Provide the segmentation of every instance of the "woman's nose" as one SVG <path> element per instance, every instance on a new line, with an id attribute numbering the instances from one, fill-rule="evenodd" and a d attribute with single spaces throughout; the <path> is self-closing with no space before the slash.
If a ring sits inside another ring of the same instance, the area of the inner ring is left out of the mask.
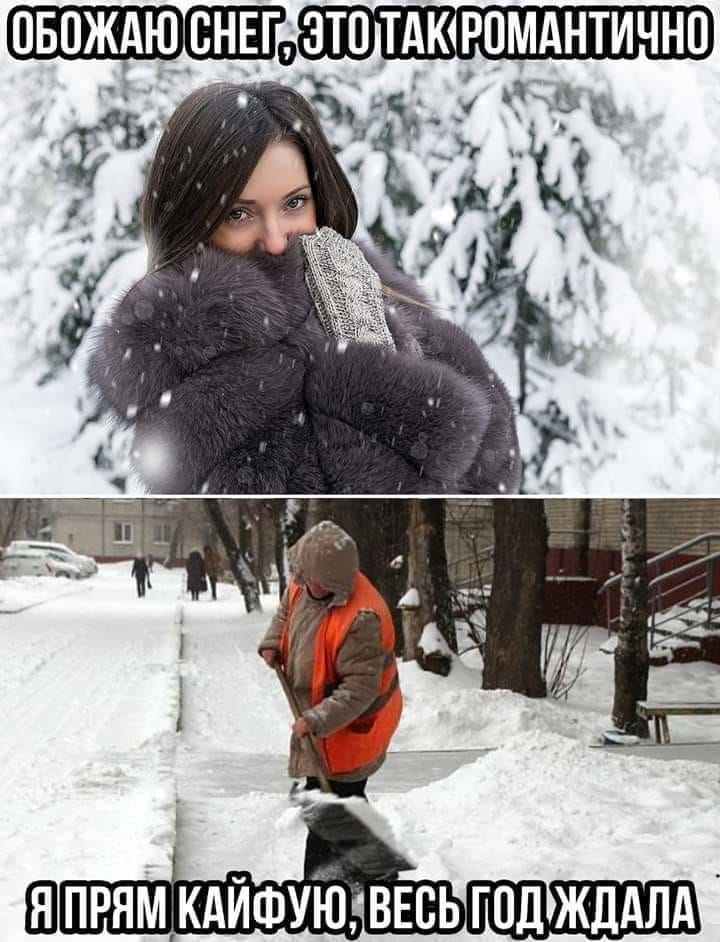
<path id="1" fill-rule="evenodd" d="M 287 246 L 287 235 L 284 231 L 278 220 L 271 219 L 266 223 L 262 248 L 268 254 L 277 255 L 283 253 Z"/>

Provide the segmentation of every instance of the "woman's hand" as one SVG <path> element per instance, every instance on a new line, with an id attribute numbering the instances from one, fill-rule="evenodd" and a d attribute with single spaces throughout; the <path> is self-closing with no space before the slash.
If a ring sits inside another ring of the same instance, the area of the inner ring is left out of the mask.
<path id="1" fill-rule="evenodd" d="M 292 730 L 295 735 L 299 738 L 301 738 L 309 734 L 311 731 L 309 724 L 303 717 L 299 717 L 293 725 Z"/>
<path id="2" fill-rule="evenodd" d="M 378 275 L 370 265 L 360 247 L 330 227 L 323 226 L 312 235 L 300 235 L 300 241 L 304 256 L 306 281 L 319 319 L 327 334 L 341 341 L 356 341 L 395 348 L 394 340 L 386 322 L 381 282 Z"/>
<path id="3" fill-rule="evenodd" d="M 279 652 L 275 649 L 269 648 L 265 648 L 259 653 L 268 666 L 272 668 L 279 662 Z"/>

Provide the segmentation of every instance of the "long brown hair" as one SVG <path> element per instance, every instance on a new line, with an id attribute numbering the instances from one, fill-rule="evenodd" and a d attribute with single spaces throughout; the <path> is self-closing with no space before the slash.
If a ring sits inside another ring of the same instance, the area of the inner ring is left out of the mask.
<path id="1" fill-rule="evenodd" d="M 304 97 L 290 87 L 271 81 L 241 84 L 217 82 L 199 88 L 186 97 L 171 116 L 160 139 L 147 176 L 141 209 L 142 222 L 149 251 L 150 270 L 178 261 L 203 244 L 226 217 L 232 202 L 242 191 L 268 145 L 282 139 L 296 144 L 305 158 L 316 209 L 317 227 L 328 226 L 350 239 L 357 227 L 358 209 L 355 196 L 312 107 Z"/>

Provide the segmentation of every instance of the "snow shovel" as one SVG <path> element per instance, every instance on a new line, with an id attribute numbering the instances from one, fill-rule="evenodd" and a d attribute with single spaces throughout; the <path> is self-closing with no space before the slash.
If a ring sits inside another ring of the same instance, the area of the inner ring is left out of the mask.
<path id="1" fill-rule="evenodd" d="M 309 733 L 300 740 L 309 751 L 322 794 L 318 796 L 298 788 L 291 791 L 291 799 L 301 807 L 303 819 L 308 828 L 339 851 L 345 863 L 368 879 L 380 878 L 390 873 L 417 868 L 397 846 L 388 822 L 363 799 L 355 797 L 344 799 L 332 794 L 324 761 L 313 734 Z M 301 718 L 302 712 L 281 666 L 276 663 L 274 667 L 295 719 Z"/>

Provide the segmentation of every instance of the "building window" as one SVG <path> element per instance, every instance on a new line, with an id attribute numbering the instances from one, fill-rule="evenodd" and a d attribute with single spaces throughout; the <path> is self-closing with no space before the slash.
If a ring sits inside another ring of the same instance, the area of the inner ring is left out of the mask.
<path id="1" fill-rule="evenodd" d="M 133 543 L 133 527 L 132 523 L 114 523 L 114 543 Z"/>
<path id="2" fill-rule="evenodd" d="M 170 523 L 154 524 L 154 543 L 159 544 L 168 544 L 171 542 L 172 532 L 172 527 Z"/>

